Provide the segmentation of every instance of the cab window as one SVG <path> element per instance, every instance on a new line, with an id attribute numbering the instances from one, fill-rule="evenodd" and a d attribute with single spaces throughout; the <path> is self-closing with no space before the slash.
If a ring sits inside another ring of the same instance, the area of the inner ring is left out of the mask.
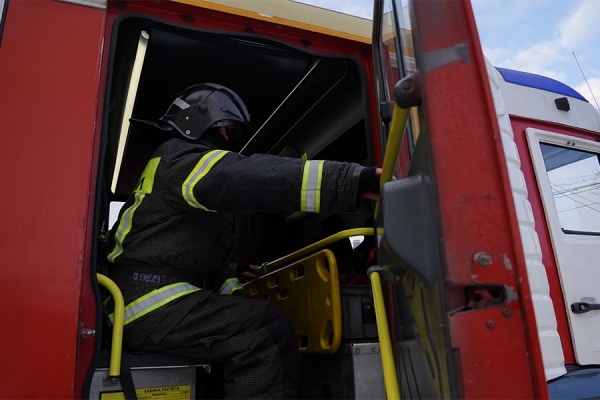
<path id="1" fill-rule="evenodd" d="M 382 87 L 382 102 L 392 102 L 394 98 L 394 89 L 397 82 L 401 79 L 415 72 L 417 68 L 414 53 L 414 47 L 409 15 L 409 0 L 386 0 L 383 4 L 383 15 L 380 26 L 380 40 L 381 44 L 380 61 L 383 78 L 381 83 Z M 403 176 L 407 173 L 409 161 L 414 150 L 419 134 L 418 108 L 414 107 L 410 112 L 403 141 L 396 168 L 396 176 Z M 387 137 L 382 137 L 382 145 L 387 144 Z"/>
<path id="2" fill-rule="evenodd" d="M 579 234 L 591 233 L 600 235 L 600 165 L 597 153 L 573 148 L 569 148 L 547 143 L 540 143 L 541 150 L 552 193 L 553 198 L 561 228 L 564 233 Z"/>

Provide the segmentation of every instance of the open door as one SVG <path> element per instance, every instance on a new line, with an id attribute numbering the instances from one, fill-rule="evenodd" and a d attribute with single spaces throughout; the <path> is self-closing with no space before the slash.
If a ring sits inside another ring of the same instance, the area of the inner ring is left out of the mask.
<path id="1" fill-rule="evenodd" d="M 557 263 L 576 361 L 581 365 L 591 365 L 600 364 L 600 344 L 597 338 L 600 326 L 600 271 L 595 264 L 600 257 L 600 194 L 598 190 L 598 178 L 600 171 L 600 147 L 597 142 L 527 127 L 526 133 L 550 235 Z"/>
<path id="2" fill-rule="evenodd" d="M 373 40 L 381 116 L 385 121 L 392 99 L 401 107 L 413 107 L 398 151 L 385 151 L 394 157 L 394 174 L 398 179 L 384 184 L 377 222 L 380 229 L 380 263 L 387 276 L 393 310 L 388 309 L 400 388 L 403 397 L 436 398 L 481 398 L 495 396 L 506 398 L 547 398 L 547 390 L 518 224 L 510 187 L 507 169 L 485 65 L 471 7 L 468 1 L 382 0 L 375 7 Z M 399 143 L 392 137 L 384 137 L 381 143 Z"/>

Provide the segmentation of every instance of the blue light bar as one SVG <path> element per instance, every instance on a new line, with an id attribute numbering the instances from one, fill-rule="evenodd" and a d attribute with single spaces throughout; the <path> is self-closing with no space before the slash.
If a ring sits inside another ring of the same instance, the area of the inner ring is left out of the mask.
<path id="1" fill-rule="evenodd" d="M 584 97 L 571 87 L 565 84 L 550 78 L 535 74 L 496 67 L 506 82 L 522 86 L 530 87 L 547 91 L 579 99 L 588 102 Z"/>

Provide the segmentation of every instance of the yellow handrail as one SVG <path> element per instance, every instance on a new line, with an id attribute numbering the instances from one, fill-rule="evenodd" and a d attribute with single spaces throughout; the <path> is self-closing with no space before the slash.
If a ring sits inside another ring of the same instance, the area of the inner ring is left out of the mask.
<path id="1" fill-rule="evenodd" d="M 382 365 L 387 399 L 400 399 L 399 388 L 389 330 L 380 277 L 378 272 L 371 272 L 370 277 L 372 287 L 375 310 L 377 328 L 381 350 Z"/>
<path id="2" fill-rule="evenodd" d="M 266 263 L 262 265 L 262 272 L 267 273 L 273 271 L 274 267 L 281 265 L 295 259 L 323 248 L 328 245 L 341 239 L 348 238 L 352 236 L 373 236 L 373 228 L 354 228 L 352 229 L 344 230 L 337 233 L 312 244 L 271 262 Z"/>
<path id="3" fill-rule="evenodd" d="M 408 119 L 409 109 L 400 108 L 395 102 L 390 127 L 387 145 L 386 146 L 382 168 L 382 173 L 380 177 L 380 187 L 382 188 L 385 183 L 393 179 L 394 170 L 400 147 Z M 379 202 L 377 202 L 375 206 L 375 217 L 377 217 L 379 206 Z"/>
<path id="4" fill-rule="evenodd" d="M 114 318 L 112 340 L 110 357 L 109 372 L 109 377 L 120 377 L 120 371 L 122 351 L 123 328 L 124 322 L 124 300 L 121 292 L 117 285 L 110 279 L 107 276 L 97 273 L 97 277 L 98 283 L 109 291 L 114 301 Z"/>
<path id="5" fill-rule="evenodd" d="M 373 292 L 373 298 L 375 307 L 377 327 L 381 351 L 382 363 L 387 399 L 400 399 L 399 385 L 397 377 L 386 312 L 381 285 L 381 280 L 378 272 L 372 272 L 370 276 Z M 385 183 L 393 179 L 393 173 L 408 119 L 409 110 L 400 107 L 394 102 L 394 108 L 390 125 L 390 130 L 388 140 L 386 147 L 380 180 L 381 189 Z M 375 206 L 375 217 L 376 219 L 379 211 L 379 201 Z"/>

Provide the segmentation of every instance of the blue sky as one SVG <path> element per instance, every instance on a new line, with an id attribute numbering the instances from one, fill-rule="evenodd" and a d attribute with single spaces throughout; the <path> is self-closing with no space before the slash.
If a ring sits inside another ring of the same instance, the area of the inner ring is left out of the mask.
<path id="1" fill-rule="evenodd" d="M 600 0 L 471 0 L 472 5 L 484 54 L 495 66 L 540 74 L 556 79 L 571 86 L 596 106 L 600 101 Z M 301 2 L 372 19 L 372 0 L 295 0 Z"/>

